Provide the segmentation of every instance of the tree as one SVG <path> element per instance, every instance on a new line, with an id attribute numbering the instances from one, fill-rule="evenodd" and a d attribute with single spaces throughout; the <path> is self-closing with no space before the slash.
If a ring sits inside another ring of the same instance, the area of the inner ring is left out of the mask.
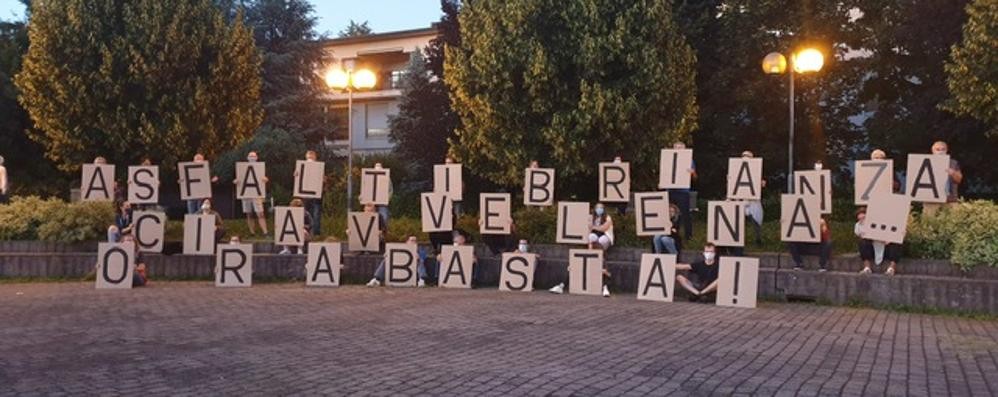
<path id="1" fill-rule="evenodd" d="M 19 101 L 28 112 L 38 131 L 30 136 L 45 146 L 47 156 L 63 170 L 72 171 L 99 154 L 118 164 L 138 163 L 145 155 L 167 167 L 199 150 L 209 156 L 222 152 L 247 139 L 261 122 L 260 93 L 260 57 L 254 46 L 251 30 L 243 25 L 241 17 L 227 23 L 222 14 L 209 0 L 185 0 L 166 3 L 156 0 L 115 1 L 111 0 L 67 0 L 58 2 L 40 1 L 33 2 L 28 32 L 30 44 L 22 70 L 14 80 L 20 92 Z"/>
<path id="2" fill-rule="evenodd" d="M 969 17 L 963 28 L 963 38 L 961 42 L 953 46 L 951 52 L 951 60 L 944 65 L 948 77 L 947 81 L 951 99 L 944 107 L 958 115 L 972 117 L 990 125 L 989 136 L 998 137 L 998 54 L 995 49 L 998 38 L 998 2 L 991 0 L 976 0 L 965 8 Z"/>
<path id="3" fill-rule="evenodd" d="M 338 35 L 340 38 L 351 37 L 363 36 L 373 34 L 373 30 L 369 26 L 368 20 L 358 24 L 353 20 L 351 19 L 348 26 L 344 29 L 339 32 Z"/>
<path id="4" fill-rule="evenodd" d="M 594 171 L 598 163 L 620 155 L 632 163 L 633 177 L 638 188 L 653 188 L 660 149 L 674 141 L 686 141 L 696 124 L 694 53 L 676 27 L 668 0 L 624 2 L 608 0 L 561 1 L 555 0 L 483 0 L 466 3 L 459 13 L 461 48 L 447 47 L 444 67 L 454 109 L 461 122 L 450 150 L 473 172 L 501 185 L 512 186 L 522 183 L 522 170 L 532 158 L 558 170 L 559 187 L 594 196 L 595 186 L 588 177 L 585 190 L 575 187 Z"/>
<path id="5" fill-rule="evenodd" d="M 321 97 L 326 86 L 317 72 L 317 65 L 323 65 L 324 51 L 315 31 L 316 22 L 313 6 L 304 0 L 257 0 L 250 5 L 246 12 L 247 25 L 253 29 L 254 41 L 262 56 L 262 85 L 261 96 L 265 115 L 262 125 L 292 132 L 311 144 L 319 143 L 328 129 L 323 110 Z"/>
<path id="6" fill-rule="evenodd" d="M 449 148 L 448 140 L 452 139 L 458 124 L 458 118 L 452 109 L 446 85 L 443 65 L 446 46 L 460 46 L 460 37 L 457 18 L 460 5 L 457 0 L 441 0 L 443 15 L 437 26 L 439 33 L 425 50 L 425 58 L 418 52 L 413 56 L 402 82 L 402 94 L 397 114 L 388 121 L 392 139 L 395 143 L 395 151 L 415 167 L 416 176 L 429 177 L 433 164 L 441 163 Z"/>

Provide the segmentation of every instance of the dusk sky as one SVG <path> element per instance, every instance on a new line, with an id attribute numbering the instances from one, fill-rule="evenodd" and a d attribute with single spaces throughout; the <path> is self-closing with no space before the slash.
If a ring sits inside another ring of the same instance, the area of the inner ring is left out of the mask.
<path id="1" fill-rule="evenodd" d="M 438 20 L 440 15 L 440 0 L 370 0 L 366 1 L 346 0 L 313 0 L 318 18 L 318 32 L 333 36 L 347 25 L 351 19 L 358 22 L 369 21 L 369 24 L 376 33 L 425 27 Z M 19 0 L 0 0 L 0 19 L 6 20 L 19 19 L 23 18 L 24 8 Z"/>

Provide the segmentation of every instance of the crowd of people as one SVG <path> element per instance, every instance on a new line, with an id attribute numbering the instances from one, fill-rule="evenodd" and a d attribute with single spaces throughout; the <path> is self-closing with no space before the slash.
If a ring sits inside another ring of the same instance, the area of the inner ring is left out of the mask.
<path id="1" fill-rule="evenodd" d="M 686 272 L 677 275 L 676 281 L 696 299 L 716 291 L 718 255 L 744 256 L 743 247 L 718 247 L 707 243 L 695 262 L 677 264 L 677 270 Z M 683 249 L 683 242 L 693 238 L 691 190 L 684 189 L 667 189 L 670 201 L 669 212 L 672 227 L 665 233 L 652 236 L 650 248 L 653 253 L 679 254 Z M 883 274 L 895 275 L 902 252 L 902 245 L 869 239 L 863 234 L 867 208 L 861 207 L 856 210 L 855 233 L 858 239 L 857 250 L 863 264 L 862 274 L 871 274 L 876 267 L 885 266 Z M 452 232 L 429 232 L 430 246 L 419 248 L 418 286 L 425 286 L 428 280 L 436 280 L 441 249 L 444 244 L 466 245 L 471 243 L 469 234 L 465 230 L 456 229 Z M 803 255 L 818 256 L 819 271 L 827 271 L 833 245 L 828 221 L 823 215 L 820 221 L 820 241 L 812 243 L 790 242 L 787 246 L 795 269 L 803 269 Z M 589 249 L 608 250 L 615 244 L 614 220 L 603 203 L 596 203 L 590 216 L 587 240 Z M 114 221 L 107 229 L 107 242 L 133 241 L 133 205 L 125 199 L 125 187 L 115 182 L 114 191 L 116 213 Z M 516 238 L 516 226 L 512 218 L 504 220 L 511 231 L 508 235 L 482 234 L 483 243 L 494 257 L 506 252 L 528 252 L 528 241 Z M 263 197 L 241 199 L 241 207 L 250 237 L 257 237 L 257 226 L 263 239 L 270 237 Z M 296 197 L 289 202 L 288 206 L 305 208 L 304 233 L 305 241 L 321 234 L 321 199 Z M 215 242 L 222 242 L 226 234 L 225 224 L 221 215 L 213 209 L 211 198 L 187 200 L 187 214 L 214 215 Z M 754 228 L 756 245 L 762 243 L 763 206 L 759 200 L 743 200 L 746 224 Z M 383 252 L 390 221 L 388 206 L 364 202 L 363 211 L 377 214 L 379 250 Z M 963 177 L 958 161 L 950 159 L 946 184 L 947 203 L 958 201 L 958 189 Z M 10 188 L 8 173 L 0 156 L 0 204 L 8 202 Z M 375 287 L 383 284 L 385 268 L 383 260 L 367 286 Z M 147 281 L 144 262 L 136 261 L 136 285 L 144 285 Z M 948 154 L 948 145 L 940 140 L 931 146 L 932 154 Z M 473 264 L 472 285 L 484 283 L 481 267 Z M 608 297 L 610 272 L 604 267 L 603 295 Z M 550 288 L 550 292 L 563 293 L 568 285 L 566 280 Z M 886 154 L 880 149 L 871 152 L 871 160 L 886 160 Z M 258 152 L 250 151 L 245 159 L 251 163 L 259 161 Z M 923 212 L 932 213 L 941 206 L 925 203 Z M 317 152 L 307 151 L 305 161 L 317 161 Z M 462 213 L 460 201 L 452 206 L 455 217 Z M 695 163 L 687 171 L 693 181 L 697 177 Z M 900 191 L 901 185 L 895 175 L 892 183 L 894 192 Z M 199 153 L 192 158 L 194 162 L 206 162 L 205 157 Z M 291 254 L 293 247 L 282 247 L 280 254 Z M 416 244 L 417 236 L 407 236 L 405 242 Z M 628 209 L 626 204 L 616 207 L 621 215 Z M 94 164 L 106 164 L 104 157 L 96 157 Z M 742 158 L 754 158 L 753 152 L 744 151 Z M 675 143 L 674 149 L 686 149 L 685 143 Z M 537 161 L 531 161 L 528 168 L 539 168 Z M 210 183 L 217 183 L 220 177 L 211 175 Z M 150 205 L 139 205 L 140 210 L 150 209 Z M 295 254 L 303 253 L 297 246 L 293 248 Z M 451 165 L 454 161 L 448 157 L 444 162 Z M 230 242 L 239 240 L 239 236 L 232 236 Z M 819 171 L 822 166 L 820 162 L 814 165 Z M 270 181 L 263 175 L 263 183 Z M 147 158 L 142 164 L 150 165 Z M 379 162 L 374 168 L 382 168 Z"/>

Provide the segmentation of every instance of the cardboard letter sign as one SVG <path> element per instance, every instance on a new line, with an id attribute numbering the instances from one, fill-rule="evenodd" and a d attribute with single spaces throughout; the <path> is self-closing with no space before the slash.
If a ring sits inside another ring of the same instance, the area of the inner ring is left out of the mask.
<path id="1" fill-rule="evenodd" d="M 745 223 L 744 202 L 730 201 L 708 201 L 707 241 L 718 246 L 737 247 L 744 247 L 745 231 Z"/>
<path id="2" fill-rule="evenodd" d="M 904 240 L 912 200 L 908 195 L 890 194 L 883 194 L 872 197 L 864 223 L 864 238 L 879 241 L 901 244 Z"/>
<path id="3" fill-rule="evenodd" d="M 420 198 L 421 208 L 422 232 L 432 232 L 451 231 L 453 228 L 453 204 L 446 193 L 422 193 Z"/>
<path id="4" fill-rule="evenodd" d="M 733 257 L 720 257 L 719 262 L 716 306 L 755 308 L 757 301 L 759 266 L 759 258 Z"/>
<path id="5" fill-rule="evenodd" d="M 447 288 L 471 288 L 472 280 L 472 274 L 474 259 L 474 247 L 470 245 L 463 245 L 459 246 L 451 245 L 443 245 L 441 248 L 441 259 L 439 269 L 439 286 Z"/>
<path id="6" fill-rule="evenodd" d="M 377 213 L 357 212 L 350 212 L 347 219 L 349 232 L 348 241 L 348 250 L 353 251 L 377 252 L 380 250 L 381 232 Z"/>
<path id="7" fill-rule="evenodd" d="M 215 282 L 216 287 L 250 287 L 252 284 L 252 278 L 253 270 L 252 266 L 253 254 L 253 244 L 220 244 L 218 247 L 218 253 L 216 257 Z"/>
<path id="8" fill-rule="evenodd" d="M 321 198 L 323 190 L 324 176 L 324 162 L 297 160 L 295 165 L 295 169 L 293 185 L 293 196 L 303 198 Z"/>
<path id="9" fill-rule="evenodd" d="M 111 201 L 114 197 L 114 165 L 83 164 L 80 195 L 81 201 Z"/>
<path id="10" fill-rule="evenodd" d="M 855 161 L 854 170 L 855 174 L 854 187 L 854 201 L 856 205 L 868 205 L 873 196 L 881 194 L 890 194 L 893 190 L 893 160 L 862 160 L 860 161 Z"/>
<path id="11" fill-rule="evenodd" d="M 417 268 L 419 259 L 418 252 L 418 246 L 415 244 L 401 243 L 391 243 L 386 244 L 385 255 L 385 285 L 393 287 L 416 287 L 418 278 Z"/>
<path id="12" fill-rule="evenodd" d="M 907 187 L 906 191 L 914 202 L 939 203 L 944 203 L 948 200 L 946 188 L 949 176 L 948 171 L 951 158 L 947 155 L 908 154 L 906 179 Z"/>
<path id="13" fill-rule="evenodd" d="M 569 293 L 573 294 L 590 295 L 601 295 L 602 291 L 602 285 L 603 251 L 595 249 L 569 249 L 569 263 L 568 267 L 569 275 Z"/>
<path id="14" fill-rule="evenodd" d="M 161 253 L 165 236 L 166 213 L 157 211 L 135 211 L 133 214 L 133 228 L 132 233 L 140 252 L 146 252 Z"/>
<path id="15" fill-rule="evenodd" d="M 158 166 L 128 166 L 128 179 L 127 198 L 130 203 L 135 204 L 157 204 L 159 200 L 159 170 Z"/>
<path id="16" fill-rule="evenodd" d="M 662 149 L 661 154 L 659 176 L 659 189 L 687 189 L 691 187 L 691 182 L 692 176 L 690 172 L 693 168 L 693 153 L 692 149 Z"/>
<path id="17" fill-rule="evenodd" d="M 803 242 L 816 243 L 821 241 L 820 214 L 819 202 L 817 197 L 797 194 L 782 194 L 781 199 L 781 241 L 788 242 Z"/>
<path id="18" fill-rule="evenodd" d="M 274 207 L 275 220 L 274 225 L 274 229 L 275 245 L 302 247 L 305 243 L 304 207 Z"/>
<path id="19" fill-rule="evenodd" d="M 635 193 L 634 197 L 636 230 L 635 231 L 637 236 L 643 236 L 666 235 L 670 234 L 672 228 L 669 207 L 668 192 L 647 192 L 643 193 Z"/>
<path id="20" fill-rule="evenodd" d="M 638 284 L 637 299 L 665 302 L 672 302 L 675 290 L 674 289 L 676 269 L 676 255 L 668 254 L 642 254 Z"/>
<path id="21" fill-rule="evenodd" d="M 533 280 L 536 267 L 537 255 L 528 253 L 503 253 L 501 259 L 502 266 L 499 285 L 499 291 L 519 291 L 528 292 L 532 291 Z"/>
<path id="22" fill-rule="evenodd" d="M 556 242 L 562 244 L 588 244 L 589 225 L 589 204 L 585 202 L 559 202 L 558 205 L 557 231 Z"/>
<path id="23" fill-rule="evenodd" d="M 489 234 L 506 235 L 511 234 L 511 225 L 512 221 L 511 212 L 511 195 L 507 193 L 480 193 L 480 209 L 479 213 L 480 221 L 480 234 Z"/>
<path id="24" fill-rule="evenodd" d="M 390 190 L 391 182 L 389 169 L 379 168 L 363 168 L 361 176 L 361 189 L 359 199 L 362 204 L 372 203 L 376 205 L 388 205 L 390 198 Z"/>
<path id="25" fill-rule="evenodd" d="M 184 220 L 184 226 L 183 253 L 186 255 L 211 255 L 215 254 L 215 237 L 216 227 L 214 214 L 186 214 Z"/>
<path id="26" fill-rule="evenodd" d="M 761 200 L 762 178 L 762 158 L 729 158 L 727 180 L 727 199 Z"/>
<path id="27" fill-rule="evenodd" d="M 135 257 L 134 252 L 134 244 L 130 242 L 122 243 L 102 243 L 98 243 L 98 265 L 96 279 L 96 289 L 128 289 L 132 288 Z"/>
<path id="28" fill-rule="evenodd" d="M 806 171 L 796 171 L 794 175 L 796 182 L 795 193 L 811 196 L 818 198 L 820 210 L 821 214 L 832 214 L 832 195 L 831 174 L 831 170 L 808 170 Z"/>
<path id="29" fill-rule="evenodd" d="M 266 173 L 265 162 L 236 162 L 236 199 L 257 199 L 266 197 L 266 183 L 265 179 Z"/>
<path id="30" fill-rule="evenodd" d="M 628 202 L 630 198 L 630 172 L 629 163 L 625 162 L 618 163 L 612 162 L 602 162 L 598 164 L 599 180 L 599 200 L 603 202 Z"/>
<path id="31" fill-rule="evenodd" d="M 206 160 L 205 162 L 182 162 L 178 163 L 178 169 L 181 200 L 207 199 L 212 197 L 212 192 L 210 166 Z"/>
<path id="32" fill-rule="evenodd" d="M 306 286 L 340 286 L 340 272 L 342 267 L 341 244 L 337 242 L 331 243 L 308 243 L 308 255 L 305 267 Z"/>
<path id="33" fill-rule="evenodd" d="M 463 200 L 462 167 L 460 164 L 438 164 L 434 166 L 434 183 L 433 192 L 438 193 L 445 193 L 453 202 L 459 202 Z"/>
<path id="34" fill-rule="evenodd" d="M 554 200 L 555 176 L 555 169 L 533 169 L 529 168 L 525 170 L 526 175 L 524 185 L 524 206 L 548 206 L 552 205 Z"/>

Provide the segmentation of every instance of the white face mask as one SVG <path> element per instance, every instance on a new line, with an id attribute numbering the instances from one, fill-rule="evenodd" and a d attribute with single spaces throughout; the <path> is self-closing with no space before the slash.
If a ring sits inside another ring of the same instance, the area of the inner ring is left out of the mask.
<path id="1" fill-rule="evenodd" d="M 705 251 L 703 254 L 705 261 L 710 262 L 712 262 L 716 253 L 712 252 Z"/>
<path id="2" fill-rule="evenodd" d="M 255 162 L 259 159 L 258 158 L 254 156 L 251 156 L 246 159 L 250 162 Z"/>
<path id="3" fill-rule="evenodd" d="M 816 170 L 822 170 L 823 168 L 823 167 L 822 163 L 815 163 L 814 168 Z"/>
<path id="4" fill-rule="evenodd" d="M 528 250 L 528 245 L 526 244 L 520 244 L 518 247 L 519 251 L 522 253 L 526 253 Z"/>
<path id="5" fill-rule="evenodd" d="M 203 204 L 201 208 L 202 210 L 206 212 L 211 210 L 211 206 L 208 204 Z"/>

